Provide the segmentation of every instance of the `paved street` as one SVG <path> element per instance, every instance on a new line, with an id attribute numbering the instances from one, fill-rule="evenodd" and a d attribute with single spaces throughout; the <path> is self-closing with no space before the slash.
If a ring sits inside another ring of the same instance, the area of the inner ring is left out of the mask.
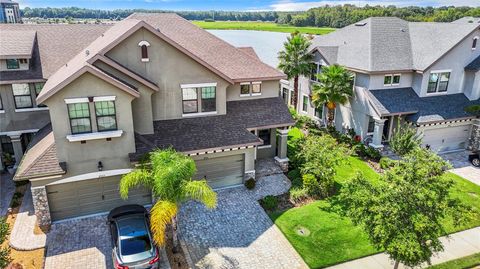
<path id="1" fill-rule="evenodd" d="M 301 258 L 286 239 L 279 229 L 275 226 L 256 200 L 269 194 L 276 195 L 286 192 L 290 186 L 288 179 L 281 173 L 262 177 L 257 184 L 255 191 L 248 191 L 243 186 L 233 189 L 218 191 L 218 207 L 214 210 L 209 210 L 199 203 L 192 202 L 183 207 L 179 216 L 179 227 L 182 242 L 190 256 L 192 264 L 197 268 L 213 269 L 220 268 L 224 269 L 237 268 L 249 269 L 254 268 L 277 269 L 286 268 L 290 269 L 301 268 L 308 268 Z"/>

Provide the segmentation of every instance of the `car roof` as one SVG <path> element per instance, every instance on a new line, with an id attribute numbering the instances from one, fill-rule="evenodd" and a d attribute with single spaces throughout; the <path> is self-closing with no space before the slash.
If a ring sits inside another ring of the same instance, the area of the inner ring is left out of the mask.
<path id="1" fill-rule="evenodd" d="M 148 233 L 148 228 L 146 224 L 145 217 L 141 214 L 136 214 L 134 215 L 124 216 L 117 219 L 116 220 L 119 235 L 121 239 L 139 236 L 144 235 Z"/>

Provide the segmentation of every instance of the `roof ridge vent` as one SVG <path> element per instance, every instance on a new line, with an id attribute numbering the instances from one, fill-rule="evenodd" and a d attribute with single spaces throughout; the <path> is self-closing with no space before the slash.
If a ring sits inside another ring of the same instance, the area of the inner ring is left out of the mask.
<path id="1" fill-rule="evenodd" d="M 353 25 L 357 26 L 364 26 L 368 23 L 366 22 L 358 22 Z"/>
<path id="2" fill-rule="evenodd" d="M 91 51 L 87 50 L 85 52 L 86 56 L 89 56 L 90 52 Z"/>

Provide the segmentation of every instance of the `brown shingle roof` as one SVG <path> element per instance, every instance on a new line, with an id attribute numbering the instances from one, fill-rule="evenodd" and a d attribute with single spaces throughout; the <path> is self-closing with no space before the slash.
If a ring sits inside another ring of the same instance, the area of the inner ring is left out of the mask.
<path id="1" fill-rule="evenodd" d="M 37 35 L 37 39 L 38 49 L 37 47 L 38 60 L 31 64 L 35 64 L 31 67 L 39 72 L 23 71 L 10 71 L 0 72 L 0 81 L 11 80 L 44 79 L 48 78 L 63 65 L 71 59 L 83 49 L 113 25 L 105 24 L 20 24 L 0 24 L 0 35 L 7 31 L 12 31 L 17 32 L 22 31 L 35 31 Z"/>
<path id="2" fill-rule="evenodd" d="M 142 20 L 149 24 L 166 36 L 195 56 L 215 69 L 222 73 L 235 82 L 254 80 L 282 79 L 287 77 L 282 72 L 252 57 L 244 57 L 248 54 L 226 42 L 212 34 L 200 28 L 183 18 L 173 13 L 135 13 L 126 18 Z"/>
<path id="3" fill-rule="evenodd" d="M 31 59 L 33 48 L 36 32 L 34 31 L 2 31 L 0 37 L 0 59 L 25 58 Z"/>
<path id="4" fill-rule="evenodd" d="M 238 49 L 252 57 L 258 60 L 260 60 L 260 59 L 256 53 L 253 47 L 237 47 L 237 49 Z"/>
<path id="5" fill-rule="evenodd" d="M 45 176 L 64 174 L 65 170 L 59 163 L 57 155 L 56 147 L 51 126 L 50 124 L 40 130 L 35 136 L 29 146 L 16 172 L 14 179 L 17 180 L 22 180 Z"/>

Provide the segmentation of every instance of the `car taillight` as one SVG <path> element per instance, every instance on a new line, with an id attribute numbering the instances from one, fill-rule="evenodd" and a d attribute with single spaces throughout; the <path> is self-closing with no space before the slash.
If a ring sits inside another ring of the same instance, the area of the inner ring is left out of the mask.
<path id="1" fill-rule="evenodd" d="M 159 256 L 158 251 L 157 249 L 155 257 L 151 260 L 150 259 L 149 264 L 153 264 L 159 261 Z"/>
<path id="2" fill-rule="evenodd" d="M 116 259 L 115 260 L 115 269 L 129 269 L 129 267 L 127 266 L 120 265 Z"/>

